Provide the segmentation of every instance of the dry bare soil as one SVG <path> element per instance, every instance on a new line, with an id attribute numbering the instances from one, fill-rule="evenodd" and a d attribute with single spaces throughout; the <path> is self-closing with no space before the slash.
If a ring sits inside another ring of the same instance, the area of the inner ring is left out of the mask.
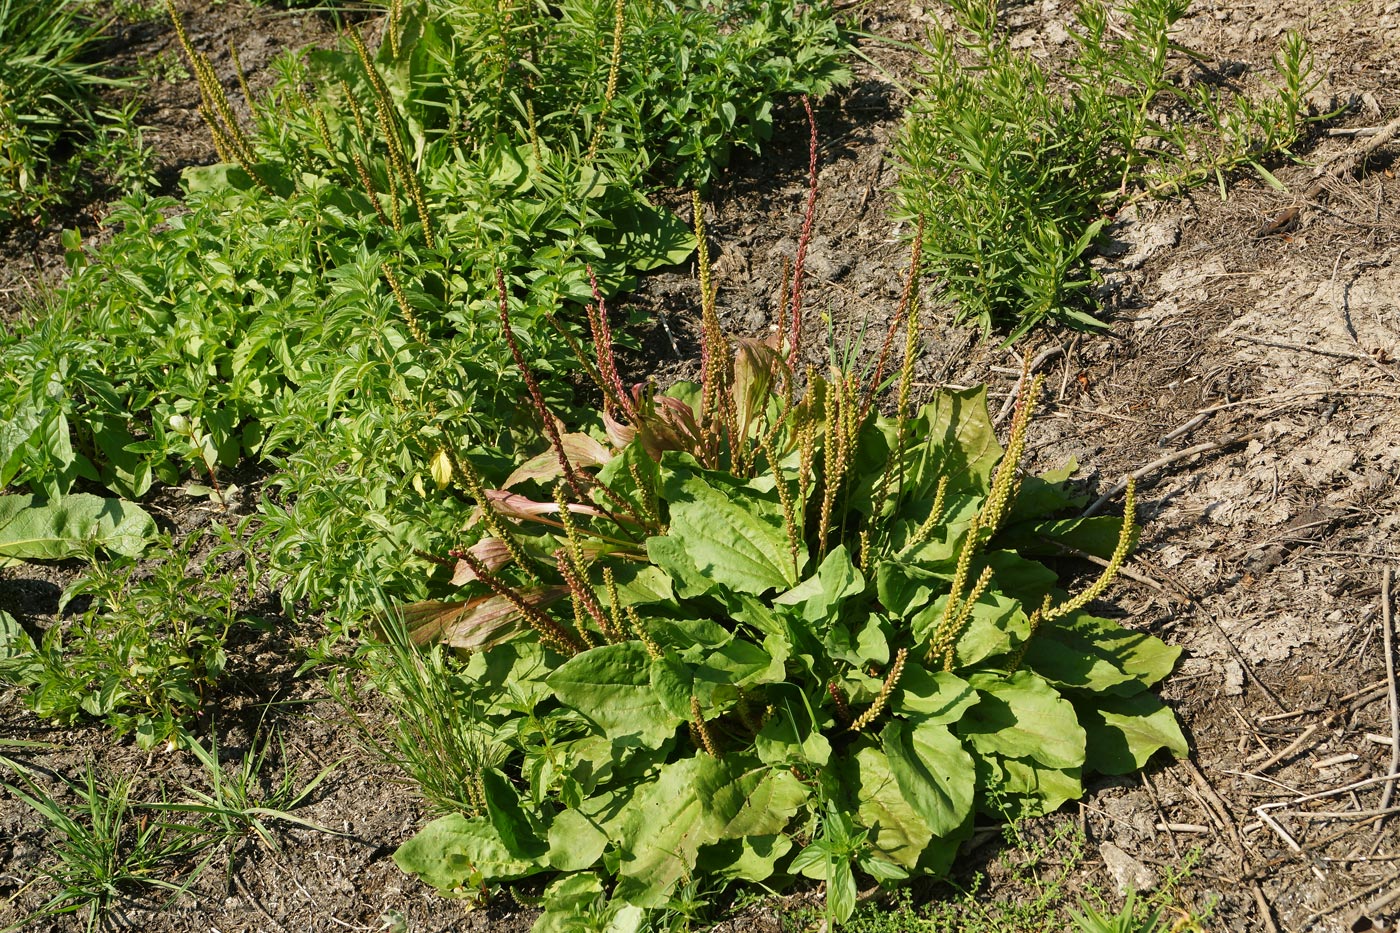
<path id="1" fill-rule="evenodd" d="M 1351 106 L 1306 144 L 1302 162 L 1274 168 L 1290 192 L 1236 177 L 1225 200 L 1212 188 L 1165 202 L 1144 201 L 1117 217 L 1098 263 L 1113 329 L 1105 334 L 1040 333 L 1013 352 L 935 319 L 917 371 L 922 388 L 990 382 L 994 412 L 1014 389 L 1024 351 L 1047 377 L 1048 401 L 1032 432 L 1031 467 L 1048 470 L 1076 458 L 1086 490 L 1097 498 L 1128 472 L 1140 473 L 1142 544 L 1114 598 L 1127 622 L 1185 647 L 1185 660 L 1164 689 L 1192 738 L 1192 759 L 1160 763 L 1143 776 L 1101 781 L 1079 806 L 1026 829 L 1043 838 L 1068 821 L 1086 833 L 1089 857 L 1070 874 L 1067 894 L 1160 876 L 1199 850 L 1183 901 L 1214 906 L 1212 930 L 1345 931 L 1367 913 L 1378 922 L 1400 913 L 1400 813 L 1384 779 L 1397 770 L 1395 697 L 1387 688 L 1384 646 L 1400 639 L 1387 577 L 1400 545 L 1400 192 L 1394 139 L 1361 154 L 1400 110 L 1400 5 L 1391 0 L 1199 1 L 1176 35 L 1201 61 L 1179 60 L 1184 76 L 1209 67 L 1244 84 L 1258 80 L 1287 28 L 1306 33 L 1323 77 L 1317 99 Z M 237 649 L 219 744 L 236 757 L 269 701 L 287 740 L 285 767 L 308 773 L 348 755 L 302 816 L 342 834 L 286 829 L 280 851 L 247 843 L 162 911 L 133 903 L 116 912 L 117 924 L 135 930 L 376 930 L 401 917 L 412 931 L 528 930 L 532 913 L 505 901 L 470 913 L 399 873 L 389 856 L 425 818 L 412 789 L 367 753 L 316 679 L 294 680 L 296 645 L 268 635 Z M 855 85 L 820 106 L 820 187 L 807 307 L 829 317 L 838 339 L 883 322 L 896 305 L 907 255 L 889 215 L 896 164 L 891 153 L 912 58 L 889 44 L 866 42 Z M 735 332 L 764 333 L 771 324 L 783 259 L 794 254 L 806 184 L 806 128 L 800 108 L 788 107 L 764 157 L 739 159 L 708 201 L 724 321 Z M 58 742 L 64 750 L 28 757 L 34 767 L 72 776 L 89 760 L 141 779 L 140 794 L 199 779 L 180 755 L 140 752 L 96 729 L 53 731 L 28 716 L 15 693 L 0 693 L 0 736 Z M 188 8 L 190 31 L 227 71 L 227 39 L 235 39 L 255 82 L 276 49 L 327 39 L 323 20 L 254 11 L 233 0 L 214 10 Z M 655 322 L 642 337 L 650 372 L 666 379 L 693 366 L 697 286 L 686 273 L 655 275 L 631 301 Z M 51 839 L 22 803 L 0 793 L 0 925 L 24 916 L 44 895 L 20 890 Z M 189 87 L 157 83 L 146 117 L 170 179 L 180 165 L 213 160 Z M 0 570 L 0 608 L 49 624 L 72 567 Z M 1042 0 L 1003 10 L 1016 46 L 1049 59 L 1063 53 L 1071 2 Z M 0 255 L 0 288 L 14 290 L 41 279 L 61 257 L 53 231 L 12 235 Z M 939 10 L 916 2 L 854 8 L 861 30 L 900 41 L 916 40 Z M 727 930 L 779 930 L 787 902 L 777 900 L 724 921 Z M 160 20 L 129 34 L 130 55 L 149 58 L 175 46 Z M 972 851 L 965 869 L 998 872 L 995 839 Z M 187 532 L 209 518 L 172 503 L 171 523 Z M 1288 208 L 1298 208 L 1292 225 L 1274 224 Z"/>

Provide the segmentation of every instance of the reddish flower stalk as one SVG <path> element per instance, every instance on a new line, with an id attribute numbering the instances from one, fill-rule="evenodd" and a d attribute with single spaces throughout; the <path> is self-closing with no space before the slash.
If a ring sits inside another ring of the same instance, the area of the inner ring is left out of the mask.
<path id="1" fill-rule="evenodd" d="M 560 573 L 574 598 L 594 621 L 610 642 L 619 641 L 596 596 L 586 582 L 565 549 L 561 548 L 555 555 L 557 566 Z"/>
<path id="2" fill-rule="evenodd" d="M 583 650 L 579 642 L 536 606 L 532 605 L 522 596 L 486 569 L 485 565 L 467 552 L 462 552 L 461 559 L 468 564 L 479 580 L 495 593 L 510 602 L 521 614 L 526 621 L 545 642 L 569 655 L 577 654 Z"/>
<path id="3" fill-rule="evenodd" d="M 577 474 L 565 453 L 557 426 L 545 402 L 537 381 L 527 364 L 513 333 L 509 317 L 507 293 L 502 269 L 497 268 L 495 273 L 498 296 L 499 313 L 504 337 L 525 383 L 535 408 L 559 460 L 562 472 L 570 487 L 581 500 L 587 500 L 587 496 Z"/>
<path id="4" fill-rule="evenodd" d="M 604 383 L 599 387 L 603 390 L 605 401 L 605 412 L 611 415 L 611 406 L 615 405 L 633 426 L 637 424 L 637 411 L 630 394 L 625 390 L 617 370 L 612 333 L 605 303 L 593 269 L 591 265 L 586 267 L 595 304 L 588 307 L 588 314 L 595 345 L 598 371 Z"/>
<path id="5" fill-rule="evenodd" d="M 809 189 L 803 224 L 794 267 L 791 294 L 791 346 L 789 352 L 789 366 L 795 369 L 799 354 L 802 331 L 802 285 L 806 254 L 811 239 L 818 191 L 818 175 L 817 171 L 818 145 L 817 129 L 810 99 L 804 95 L 803 102 L 809 124 L 810 133 L 809 150 Z"/>
<path id="6" fill-rule="evenodd" d="M 495 272 L 499 306 L 499 313 L 503 334 L 516 364 L 522 375 L 534 405 L 557 457 L 565 480 L 578 499 L 584 502 L 592 501 L 585 491 L 582 481 L 567 456 L 556 424 L 545 402 L 537 381 L 527 364 L 513 333 L 510 322 L 506 287 L 502 270 L 498 267 Z M 630 504 L 604 483 L 597 483 L 597 487 L 617 506 L 636 518 Z M 599 504 L 598 509 L 614 524 L 622 525 L 617 516 Z"/>
<path id="7" fill-rule="evenodd" d="M 835 704 L 838 716 L 844 724 L 849 724 L 853 718 L 850 708 L 846 699 L 836 682 L 832 681 L 827 684 L 827 691 Z"/>
<path id="8" fill-rule="evenodd" d="M 866 397 L 860 411 L 860 418 L 863 422 L 873 402 L 875 392 L 882 382 L 895 336 L 910 310 L 912 301 L 916 293 L 924 228 L 924 219 L 920 216 L 916 238 L 912 249 L 909 270 L 899 304 L 895 315 L 891 320 L 881 349 L 876 368 L 868 385 Z"/>

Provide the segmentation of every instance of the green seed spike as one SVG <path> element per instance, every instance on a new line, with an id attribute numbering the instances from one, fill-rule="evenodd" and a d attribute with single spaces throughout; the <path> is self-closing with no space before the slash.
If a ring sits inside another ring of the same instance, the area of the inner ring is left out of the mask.
<path id="1" fill-rule="evenodd" d="M 709 727 L 703 716 L 703 712 L 698 697 L 693 693 L 691 697 L 692 728 L 705 752 L 715 758 L 721 757 L 716 743 Z"/>
<path id="2" fill-rule="evenodd" d="M 784 524 L 788 539 L 794 577 L 798 575 L 800 562 L 800 552 L 802 541 L 797 522 L 795 505 L 787 480 L 782 471 L 776 450 L 770 440 L 764 439 L 761 443 L 761 448 L 768 463 L 774 479 L 784 517 Z"/>
<path id="3" fill-rule="evenodd" d="M 1124 517 L 1115 549 L 1102 573 L 1091 586 L 1077 596 L 1045 612 L 1045 621 L 1052 621 L 1079 610 L 1102 595 L 1118 574 L 1131 548 L 1136 530 L 1135 521 L 1135 480 L 1130 477 L 1125 492 Z"/>
<path id="4" fill-rule="evenodd" d="M 1045 623 L 1063 617 L 1080 610 L 1102 595 L 1120 571 L 1130 549 L 1136 532 L 1135 517 L 1135 480 L 1130 477 L 1125 493 L 1124 517 L 1115 549 L 1102 573 L 1085 591 L 1057 606 L 1052 607 L 1048 594 L 1042 606 L 1029 616 L 1029 630 L 1026 640 L 1021 644 L 1012 661 L 1010 671 L 1016 671 L 1023 661 L 1031 639 Z"/>
<path id="5" fill-rule="evenodd" d="M 662 657 L 664 653 L 659 645 L 648 631 L 633 606 L 626 606 L 624 610 L 624 614 L 632 631 L 647 650 L 648 656 L 654 660 Z"/>
<path id="6" fill-rule="evenodd" d="M 873 704 L 851 723 L 849 731 L 860 732 L 873 723 L 884 710 L 893 691 L 898 685 L 905 667 L 908 653 L 907 648 L 899 648 L 883 684 Z"/>
<path id="7" fill-rule="evenodd" d="M 592 162 L 595 158 L 602 139 L 611 105 L 616 95 L 619 78 L 623 48 L 623 42 L 626 19 L 625 14 L 625 0 L 615 0 L 612 50 L 603 108 L 599 114 L 598 121 L 586 158 L 586 162 Z"/>

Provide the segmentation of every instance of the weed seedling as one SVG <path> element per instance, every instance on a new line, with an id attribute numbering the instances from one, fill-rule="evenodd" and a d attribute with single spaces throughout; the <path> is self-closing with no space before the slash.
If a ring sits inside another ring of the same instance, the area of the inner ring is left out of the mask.
<path id="1" fill-rule="evenodd" d="M 150 806 L 131 802 L 132 781 L 121 778 L 104 787 L 96 769 L 89 764 L 80 783 L 65 782 L 74 801 L 65 804 L 38 786 L 26 768 L 13 769 L 24 787 L 4 782 L 4 788 L 40 815 L 57 838 L 47 847 L 52 857 L 36 869 L 39 875 L 58 890 L 49 901 L 27 920 L 86 911 L 88 931 L 95 930 L 108 910 L 119 901 L 140 895 L 146 888 L 181 893 L 197 878 L 209 859 L 192 868 L 182 884 L 172 880 L 209 841 L 188 827 L 151 818 Z"/>

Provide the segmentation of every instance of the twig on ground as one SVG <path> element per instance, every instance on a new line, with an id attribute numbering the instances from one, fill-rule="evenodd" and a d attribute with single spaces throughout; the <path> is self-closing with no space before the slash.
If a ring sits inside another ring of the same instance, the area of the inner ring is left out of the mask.
<path id="1" fill-rule="evenodd" d="M 1061 411 L 1077 413 L 1099 418 L 1103 418 L 1133 424 L 1141 425 L 1148 424 L 1144 419 L 1098 410 L 1060 403 L 1056 403 L 1054 407 L 1057 413 Z M 1061 415 L 1061 417 L 1068 417 L 1068 415 Z"/>
<path id="2" fill-rule="evenodd" d="M 1251 770 L 1256 774 L 1264 771 L 1302 749 L 1305 745 L 1322 727 L 1322 723 L 1313 723 L 1287 747 L 1272 755 L 1265 761 Z"/>
<path id="3" fill-rule="evenodd" d="M 1345 821 L 1378 819 L 1395 813 L 1400 812 L 1400 806 L 1393 806 L 1386 808 L 1368 810 L 1318 811 L 1307 810 L 1293 811 L 1292 815 L 1304 818 L 1313 818 Z"/>
<path id="4" fill-rule="evenodd" d="M 1148 774 L 1144 770 L 1139 777 L 1159 817 L 1159 821 L 1155 826 L 1165 832 L 1174 857 L 1178 863 L 1181 859 L 1181 854 L 1173 832 L 1180 827 L 1193 824 L 1181 824 L 1169 822 L 1166 814 Z M 1200 827 L 1201 831 L 1205 831 L 1205 827 Z M 1186 831 L 1195 831 L 1194 824 L 1192 830 Z"/>
<path id="5" fill-rule="evenodd" d="M 1181 460 L 1255 440 L 1263 436 L 1262 432 L 1251 432 L 1246 434 L 1232 435 L 1215 441 L 1199 444 L 1158 459 L 1132 472 L 1116 483 L 1082 513 L 1087 518 L 1097 513 L 1111 499 L 1125 490 L 1129 479 L 1141 479 L 1157 470 Z"/>
<path id="6" fill-rule="evenodd" d="M 1101 567 L 1108 567 L 1110 562 L 1098 556 L 1059 541 L 1043 536 L 1038 536 L 1043 542 L 1055 545 L 1063 554 L 1087 561 Z M 1171 593 L 1170 589 L 1160 582 L 1134 569 L 1126 561 L 1119 569 L 1119 574 L 1127 578 L 1163 593 Z M 1189 600 L 1189 594 L 1180 594 L 1186 596 Z"/>
<path id="7" fill-rule="evenodd" d="M 1342 154 L 1329 165 L 1319 169 L 1315 180 L 1303 194 L 1302 199 L 1305 202 L 1315 199 L 1322 191 L 1328 178 L 1338 178 L 1353 171 L 1361 165 L 1364 160 L 1382 146 L 1388 143 L 1400 130 L 1400 116 L 1383 126 L 1366 129 L 1367 142 L 1351 151 Z M 1363 135 L 1363 131 L 1358 131 L 1355 135 Z"/>
<path id="8" fill-rule="evenodd" d="M 1383 127 L 1377 126 L 1370 127 L 1348 128 L 1335 128 L 1327 130 L 1326 133 L 1329 137 L 1348 137 L 1348 138 L 1372 136 L 1382 131 Z"/>
<path id="9" fill-rule="evenodd" d="M 1071 341 L 1069 348 L 1066 352 L 1064 362 L 1061 382 L 1057 396 L 1057 403 L 1063 402 L 1065 395 L 1075 353 L 1079 344 L 1080 339 L 1080 335 L 1076 334 Z"/>
<path id="10" fill-rule="evenodd" d="M 231 875 L 235 885 L 253 907 L 269 921 L 274 929 L 281 931 L 287 930 L 266 908 L 247 886 L 239 874 L 235 872 Z"/>
<path id="11" fill-rule="evenodd" d="M 1392 773 L 1387 775 L 1363 779 L 1344 786 L 1325 791 L 1300 796 L 1288 801 L 1278 801 L 1260 805 L 1269 809 L 1277 809 L 1296 806 L 1300 804 L 1337 796 L 1361 789 L 1396 780 L 1400 774 Z"/>
<path id="12" fill-rule="evenodd" d="M 1387 685 L 1387 679 L 1382 679 L 1373 682 L 1351 693 L 1339 698 L 1339 703 L 1351 703 L 1356 700 L 1356 705 L 1364 705 L 1376 697 L 1385 694 Z"/>
<path id="13" fill-rule="evenodd" d="M 1233 339 L 1273 348 L 1284 349 L 1307 353 L 1334 358 L 1361 361 L 1372 363 L 1376 362 L 1375 358 L 1361 351 L 1333 349 L 1286 342 L 1245 334 L 1238 333 L 1230 335 Z"/>
<path id="14" fill-rule="evenodd" d="M 1380 810 L 1388 809 L 1394 795 L 1396 774 L 1400 774 L 1400 696 L 1398 692 L 1394 644 L 1393 619 L 1391 597 L 1392 568 L 1388 567 L 1383 570 L 1380 596 L 1382 605 L 1382 632 L 1390 709 L 1392 758 L 1390 768 L 1391 778 L 1385 785 L 1380 804 Z M 1384 819 L 1376 825 L 1376 833 L 1380 832 L 1384 824 Z"/>
<path id="15" fill-rule="evenodd" d="M 1223 642 L 1250 681 L 1257 687 L 1282 711 L 1287 709 L 1274 691 L 1260 679 L 1249 662 L 1240 651 L 1223 627 L 1212 613 L 1206 613 L 1207 620 L 1214 628 L 1220 636 Z"/>
<path id="16" fill-rule="evenodd" d="M 1249 863 L 1237 825 L 1227 806 L 1206 777 L 1191 759 L 1181 759 L 1179 763 L 1185 768 L 1192 779 L 1205 796 L 1209 808 L 1228 831 L 1229 839 L 1241 863 L 1241 868 L 1247 868 Z"/>
<path id="17" fill-rule="evenodd" d="M 1272 933 L 1281 933 L 1273 917 L 1271 905 L 1267 901 L 1259 883 L 1255 881 L 1251 885 L 1257 908 L 1267 929 Z"/>
<path id="18" fill-rule="evenodd" d="M 1172 441 L 1186 434 L 1207 420 L 1213 412 L 1208 411 L 1197 414 L 1186 422 L 1161 437 L 1158 442 L 1158 447 L 1165 447 Z"/>
<path id="19" fill-rule="evenodd" d="M 1255 812 L 1262 822 L 1275 832 L 1294 853 L 1303 861 L 1307 863 L 1315 876 L 1320 881 L 1325 883 L 1327 879 L 1325 873 L 1309 859 L 1305 850 L 1271 815 L 1265 812 L 1260 808 L 1256 808 Z"/>
<path id="20" fill-rule="evenodd" d="M 1319 709 L 1312 709 L 1304 708 L 1262 717 L 1257 720 L 1262 724 L 1265 724 L 1317 713 Z"/>
<path id="21" fill-rule="evenodd" d="M 1388 892 L 1366 904 L 1362 911 L 1362 915 L 1375 915 L 1391 904 L 1400 899 L 1400 884 L 1395 884 Z M 1392 875 L 1388 882 L 1394 883 L 1400 880 L 1400 875 Z"/>

